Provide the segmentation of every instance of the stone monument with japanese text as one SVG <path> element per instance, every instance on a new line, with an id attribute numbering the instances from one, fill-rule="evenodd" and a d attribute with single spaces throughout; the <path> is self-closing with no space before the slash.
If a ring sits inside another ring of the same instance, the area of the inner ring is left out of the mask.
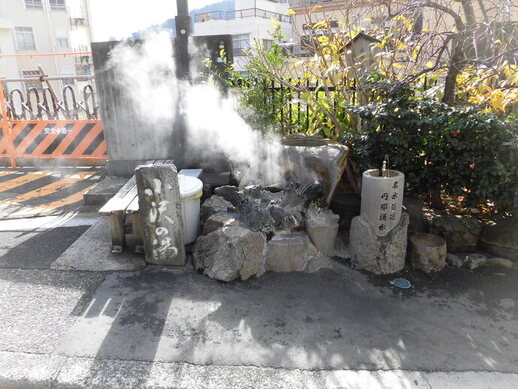
<path id="1" fill-rule="evenodd" d="M 364 172 L 362 178 L 361 207 L 360 215 L 352 219 L 350 234 L 350 250 L 353 263 L 359 267 L 377 274 L 387 274 L 396 272 L 404 268 L 407 244 L 407 231 L 409 220 L 408 214 L 402 212 L 402 206 L 404 186 L 404 174 L 394 170 L 385 170 L 371 169 Z"/>

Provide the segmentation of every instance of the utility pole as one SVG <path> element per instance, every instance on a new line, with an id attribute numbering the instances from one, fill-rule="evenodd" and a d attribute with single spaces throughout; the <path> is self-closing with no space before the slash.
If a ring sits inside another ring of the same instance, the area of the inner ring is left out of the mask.
<path id="1" fill-rule="evenodd" d="M 175 164 L 179 170 L 185 167 L 186 156 L 188 152 L 186 140 L 186 118 L 182 111 L 182 105 L 184 93 L 183 89 L 190 80 L 188 42 L 191 31 L 191 18 L 188 13 L 188 0 L 176 0 L 177 4 L 177 16 L 175 17 L 176 27 L 176 37 L 174 46 L 174 50 L 176 69 L 176 73 L 178 80 L 178 100 L 175 118 L 173 125 L 172 147 L 173 157 Z"/>

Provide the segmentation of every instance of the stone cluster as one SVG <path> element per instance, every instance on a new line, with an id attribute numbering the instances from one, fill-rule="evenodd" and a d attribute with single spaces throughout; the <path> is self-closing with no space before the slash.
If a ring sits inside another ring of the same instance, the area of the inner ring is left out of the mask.
<path id="1" fill-rule="evenodd" d="M 193 248 L 193 263 L 195 268 L 209 277 L 228 282 L 237 279 L 245 280 L 254 275 L 260 277 L 265 271 L 284 272 L 302 271 L 313 272 L 330 265 L 329 258 L 334 252 L 334 244 L 338 229 L 338 216 L 323 206 L 323 197 L 322 182 L 317 181 L 303 186 L 292 182 L 283 190 L 269 190 L 257 185 L 246 186 L 242 191 L 233 186 L 223 186 L 215 189 L 214 194 L 202 204 L 200 211 L 203 235 L 198 238 Z"/>

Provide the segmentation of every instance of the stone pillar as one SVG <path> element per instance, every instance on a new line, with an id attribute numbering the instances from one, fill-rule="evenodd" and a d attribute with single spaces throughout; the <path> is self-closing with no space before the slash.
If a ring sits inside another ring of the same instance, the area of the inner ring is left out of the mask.
<path id="1" fill-rule="evenodd" d="M 409 217 L 407 213 L 402 213 L 398 224 L 385 236 L 378 236 L 376 229 L 360 216 L 353 218 L 350 231 L 350 251 L 353 263 L 360 268 L 370 271 L 376 274 L 388 274 L 396 272 L 403 269 L 405 265 L 405 261 L 407 244 L 407 230 L 409 221 Z"/>
<path id="2" fill-rule="evenodd" d="M 184 244 L 184 229 L 182 215 L 182 208 L 176 167 L 171 164 L 140 165 L 135 171 L 139 200 L 139 210 L 143 225 L 143 234 L 145 258 L 148 263 L 170 266 L 183 266 L 186 262 L 186 256 Z"/>

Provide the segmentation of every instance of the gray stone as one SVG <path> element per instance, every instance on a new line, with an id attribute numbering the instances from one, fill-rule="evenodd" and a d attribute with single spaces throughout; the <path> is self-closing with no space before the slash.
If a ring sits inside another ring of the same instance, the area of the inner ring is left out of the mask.
<path id="1" fill-rule="evenodd" d="M 338 230 L 338 226 L 339 216 L 330 211 L 332 210 L 312 207 L 308 210 L 306 222 L 307 232 L 313 243 L 324 255 L 330 256 L 334 256 L 335 241 Z"/>
<path id="2" fill-rule="evenodd" d="M 59 257 L 50 265 L 51 269 L 60 270 L 104 271 L 127 271 L 143 269 L 146 265 L 142 256 L 134 253 L 131 249 L 119 254 L 115 254 L 111 252 L 111 244 L 109 224 L 106 218 L 102 218 L 92 226 L 80 237 Z"/>
<path id="3" fill-rule="evenodd" d="M 503 267 L 509 269 L 513 268 L 513 262 L 510 260 L 505 258 L 493 257 L 494 258 L 489 258 L 487 264 L 493 266 L 498 266 Z"/>
<path id="4" fill-rule="evenodd" d="M 372 272 L 376 274 L 388 274 L 396 272 L 404 268 L 405 262 L 407 243 L 407 230 L 409 219 L 408 214 L 404 212 L 401 216 L 400 222 L 384 237 L 377 236 L 372 226 L 368 223 L 360 216 L 353 218 L 350 233 L 350 249 L 352 260 L 358 267 Z"/>
<path id="5" fill-rule="evenodd" d="M 345 145 L 318 136 L 299 134 L 293 134 L 282 139 L 283 148 L 281 160 L 282 160 L 281 166 L 285 166 L 285 173 L 288 178 L 304 185 L 312 183 L 317 178 L 324 179 L 324 189 L 325 199 L 328 205 L 330 204 L 336 188 L 341 178 L 346 166 L 347 161 L 348 149 Z"/>
<path id="6" fill-rule="evenodd" d="M 284 272 L 303 271 L 306 267 L 311 259 L 318 257 L 320 254 L 310 241 L 308 237 L 305 233 L 299 232 L 297 233 L 285 233 L 274 236 L 268 243 L 266 257 L 266 270 L 270 270 L 276 272 Z"/>
<path id="7" fill-rule="evenodd" d="M 217 230 L 222 227 L 236 226 L 240 226 L 241 224 L 239 220 L 239 215 L 234 213 L 222 212 L 211 215 L 203 225 L 203 235 L 206 235 Z"/>
<path id="8" fill-rule="evenodd" d="M 491 254 L 510 259 L 514 261 L 518 261 L 518 220 L 516 216 L 500 221 L 493 225 L 486 226 L 483 230 L 480 239 L 480 245 L 483 250 Z"/>
<path id="9" fill-rule="evenodd" d="M 205 201 L 204 201 L 200 208 L 200 222 L 202 226 L 203 226 L 209 217 L 217 213 L 224 212 L 235 212 L 236 210 L 232 203 L 231 203 L 220 196 L 214 195 Z"/>
<path id="10" fill-rule="evenodd" d="M 339 235 L 335 241 L 335 249 L 334 254 L 333 256 L 344 259 L 348 259 L 352 257 L 351 256 L 349 248 L 342 239 L 341 239 Z"/>
<path id="11" fill-rule="evenodd" d="M 474 253 L 476 254 L 470 254 L 466 256 L 464 262 L 467 267 L 471 270 L 473 270 L 483 265 L 487 264 L 488 261 L 486 256 L 480 254 Z"/>
<path id="12" fill-rule="evenodd" d="M 453 266 L 459 268 L 463 267 L 464 263 L 462 259 L 459 256 L 452 253 L 447 253 L 446 258 L 446 262 L 448 265 Z"/>
<path id="13" fill-rule="evenodd" d="M 182 213 L 182 202 L 180 194 L 176 167 L 171 164 L 152 164 L 136 167 L 135 174 L 138 189 L 139 211 L 143 226 L 143 234 L 145 257 L 147 262 L 161 265 L 184 266 L 186 262 L 186 255 L 184 243 L 184 229 Z"/>
<path id="14" fill-rule="evenodd" d="M 409 255 L 411 263 L 414 268 L 420 269 L 427 273 L 439 271 L 443 269 L 445 265 L 447 252 L 446 247 L 446 241 L 440 237 L 436 235 L 425 233 L 416 233 L 409 238 Z"/>
<path id="15" fill-rule="evenodd" d="M 328 269 L 332 267 L 331 261 L 329 257 L 323 256 L 319 256 L 310 260 L 306 266 L 307 267 L 303 270 L 308 273 L 313 273 L 323 269 Z"/>
<path id="16" fill-rule="evenodd" d="M 444 238 L 447 243 L 447 248 L 449 252 L 468 252 L 476 250 L 480 235 L 484 224 L 481 221 L 470 216 L 454 215 L 439 215 L 432 219 L 430 227 L 430 232 L 438 235 Z"/>
<path id="17" fill-rule="evenodd" d="M 218 187 L 214 190 L 214 194 L 223 198 L 229 202 L 236 207 L 240 206 L 242 201 L 241 197 L 239 193 L 239 188 L 235 186 L 225 185 L 224 186 Z"/>
<path id="18" fill-rule="evenodd" d="M 405 196 L 403 200 L 403 206 L 405 210 L 409 215 L 409 221 L 408 232 L 425 232 L 426 228 L 423 210 L 423 201 L 417 197 L 411 196 Z"/>
<path id="19" fill-rule="evenodd" d="M 266 240 L 263 234 L 259 232 L 254 232 L 242 227 L 235 226 L 221 228 L 204 236 L 199 237 L 194 246 L 193 253 L 193 263 L 195 268 L 211 278 L 228 282 L 238 278 L 245 280 L 254 275 L 259 276 L 264 273 L 265 265 Z"/>

